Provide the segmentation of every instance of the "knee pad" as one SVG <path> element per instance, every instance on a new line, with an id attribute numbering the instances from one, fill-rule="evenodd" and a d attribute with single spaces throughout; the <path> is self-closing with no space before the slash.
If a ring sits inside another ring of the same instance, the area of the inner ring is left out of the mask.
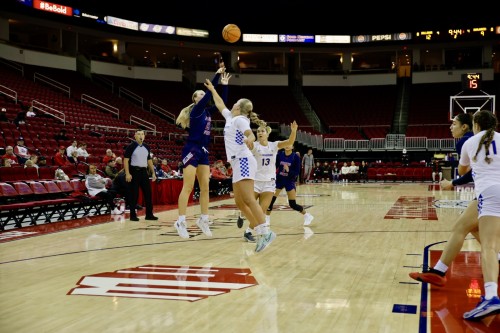
<path id="1" fill-rule="evenodd" d="M 268 208 L 267 207 L 267 211 L 270 211 L 268 212 L 272 211 L 273 207 L 274 204 L 277 198 L 278 197 L 274 196 L 273 195 L 272 200 Z"/>
<path id="2" fill-rule="evenodd" d="M 297 204 L 296 201 L 297 200 L 289 200 L 289 206 L 293 209 L 299 212 L 302 212 L 303 211 L 303 207 L 302 206 Z"/>

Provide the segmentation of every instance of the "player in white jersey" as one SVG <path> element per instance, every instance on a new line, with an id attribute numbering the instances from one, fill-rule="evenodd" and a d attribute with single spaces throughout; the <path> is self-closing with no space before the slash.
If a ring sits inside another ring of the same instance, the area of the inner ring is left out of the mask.
<path id="1" fill-rule="evenodd" d="M 265 215 L 252 194 L 257 167 L 257 163 L 252 153 L 249 148 L 256 139 L 250 127 L 250 121 L 256 124 L 266 126 L 265 122 L 259 119 L 257 114 L 253 112 L 253 105 L 250 100 L 243 98 L 238 100 L 229 111 L 213 85 L 208 79 L 204 85 L 212 92 L 215 105 L 226 119 L 227 125 L 224 130 L 224 139 L 227 158 L 230 162 L 233 169 L 233 187 L 235 203 L 249 221 L 251 227 L 253 227 L 258 237 L 257 243 L 255 251 L 259 252 L 265 249 L 276 237 L 276 235 L 265 222 Z"/>
<path id="2" fill-rule="evenodd" d="M 500 312 L 500 300 L 498 296 L 498 283 L 499 267 L 496 254 L 500 251 L 500 133 L 496 132 L 498 121 L 492 112 L 485 110 L 480 110 L 473 115 L 473 131 L 475 135 L 465 142 L 462 148 L 458 169 L 459 174 L 463 175 L 472 169 L 478 204 L 478 212 L 479 234 L 481 241 L 481 262 L 485 294 L 475 308 L 463 315 L 464 319 L 471 320 L 477 320 Z"/>
<path id="3" fill-rule="evenodd" d="M 254 193 L 264 213 L 265 213 L 270 204 L 276 188 L 276 155 L 279 150 L 294 144 L 298 127 L 297 122 L 290 123 L 291 132 L 288 140 L 268 142 L 268 139 L 272 129 L 268 126 L 259 126 L 257 130 L 257 137 L 258 141 L 255 142 L 249 147 L 254 155 L 257 162 L 257 170 L 254 185 Z M 252 232 L 252 228 L 247 228 L 244 234 L 244 239 L 249 242 L 255 241 Z M 266 215 L 266 223 L 270 225 L 270 216 Z"/>

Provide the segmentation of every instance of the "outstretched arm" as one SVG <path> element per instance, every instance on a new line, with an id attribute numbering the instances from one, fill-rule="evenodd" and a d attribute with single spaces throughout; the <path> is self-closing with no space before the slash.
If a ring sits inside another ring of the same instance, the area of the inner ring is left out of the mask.
<path id="1" fill-rule="evenodd" d="M 290 126 L 291 128 L 291 132 L 289 137 L 288 140 L 280 141 L 278 144 L 278 148 L 280 149 L 293 145 L 296 138 L 296 134 L 298 127 L 296 121 L 293 121 Z"/>
<path id="2" fill-rule="evenodd" d="M 229 73 L 224 72 L 221 76 L 221 84 L 223 87 L 221 96 L 224 103 L 227 103 L 228 95 L 228 83 L 231 76 Z"/>
<path id="3" fill-rule="evenodd" d="M 212 82 L 213 85 L 216 86 L 218 85 L 219 79 L 221 75 L 221 74 L 225 73 L 226 67 L 225 69 L 224 63 L 221 63 L 220 66 L 216 72 L 211 82 Z"/>
<path id="4" fill-rule="evenodd" d="M 206 80 L 204 84 L 207 89 L 211 92 L 214 102 L 217 108 L 221 113 L 222 111 L 222 110 L 226 108 L 224 102 L 216 90 L 215 87 L 210 80 L 206 79 Z"/>

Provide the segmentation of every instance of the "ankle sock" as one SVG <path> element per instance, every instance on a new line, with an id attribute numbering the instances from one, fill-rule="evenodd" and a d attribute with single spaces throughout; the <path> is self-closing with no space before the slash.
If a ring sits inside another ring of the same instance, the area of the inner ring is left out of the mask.
<path id="1" fill-rule="evenodd" d="M 434 269 L 437 271 L 441 272 L 444 274 L 441 276 L 444 276 L 448 269 L 448 266 L 445 264 L 444 264 L 440 259 L 433 268 Z"/>
<path id="2" fill-rule="evenodd" d="M 492 299 L 494 297 L 498 297 L 498 291 L 497 293 L 498 285 L 496 282 L 486 282 L 484 283 L 485 295 L 485 299 L 488 300 Z"/>
<path id="3" fill-rule="evenodd" d="M 256 226 L 254 229 L 257 235 L 264 235 L 268 233 L 270 229 L 269 230 L 269 226 L 265 224 L 265 222 L 261 224 Z"/>
<path id="4" fill-rule="evenodd" d="M 443 277 L 447 274 L 446 273 L 438 270 L 434 268 L 430 268 L 429 271 L 431 273 L 433 273 Z"/>

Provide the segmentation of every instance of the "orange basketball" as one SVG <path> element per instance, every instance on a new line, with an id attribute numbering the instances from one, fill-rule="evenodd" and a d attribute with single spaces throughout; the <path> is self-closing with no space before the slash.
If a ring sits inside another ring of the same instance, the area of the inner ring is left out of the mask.
<path id="1" fill-rule="evenodd" d="M 223 28 L 222 32 L 222 36 L 224 40 L 230 43 L 234 43 L 238 41 L 240 39 L 241 35 L 241 31 L 240 29 L 237 25 L 233 24 L 228 24 Z"/>

